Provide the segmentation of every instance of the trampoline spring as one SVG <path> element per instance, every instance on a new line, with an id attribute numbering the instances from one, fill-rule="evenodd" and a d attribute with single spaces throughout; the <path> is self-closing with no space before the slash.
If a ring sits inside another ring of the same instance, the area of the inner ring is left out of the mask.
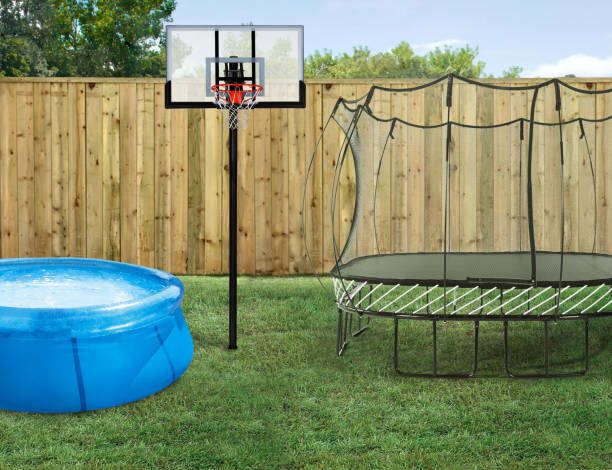
<path id="1" fill-rule="evenodd" d="M 561 314 L 565 315 L 583 303 L 589 298 L 592 296 L 602 288 L 607 286 L 602 284 L 596 289 L 589 294 L 577 303 Z M 584 313 L 585 310 L 584 310 L 579 313 Z"/>
<path id="2" fill-rule="evenodd" d="M 430 314 L 429 308 L 430 306 L 431 305 L 443 297 L 447 296 L 446 295 L 446 293 L 443 293 L 443 294 L 439 296 L 430 302 L 429 302 L 425 305 L 421 307 L 414 312 L 415 314 L 422 310 L 422 309 L 427 307 L 428 314 Z M 452 288 L 450 292 L 451 292 L 455 291 L 458 287 L 459 286 L 456 286 Z"/>
<path id="3" fill-rule="evenodd" d="M 589 309 L 595 305 L 599 302 L 600 302 L 603 297 L 605 297 L 606 293 L 604 293 L 602 297 L 601 295 L 596 301 L 592 303 L 587 307 L 583 309 L 580 313 L 582 314 L 589 310 Z M 593 294 L 598 291 L 602 288 L 606 287 L 605 285 L 601 285 L 597 290 L 593 292 Z"/>
<path id="4" fill-rule="evenodd" d="M 598 312 L 599 313 L 603 311 L 611 304 L 612 304 L 612 299 L 611 300 L 607 302 L 604 306 L 599 309 Z M 612 298 L 612 288 L 612 286 L 610 289 L 610 294 Z"/>
<path id="5" fill-rule="evenodd" d="M 419 286 L 419 284 L 417 284 L 408 289 L 402 294 L 398 297 L 380 309 L 379 311 L 386 311 L 386 309 L 394 303 L 395 303 Z"/>
<path id="6" fill-rule="evenodd" d="M 366 307 L 364 307 L 364 309 L 371 310 L 372 307 L 383 299 L 401 285 L 399 284 L 397 284 L 381 296 L 376 300 Z"/>
<path id="7" fill-rule="evenodd" d="M 564 299 L 560 302 L 559 303 L 559 307 L 568 301 L 588 287 L 589 286 L 585 285 Z M 552 310 L 556 307 L 552 307 L 542 313 L 542 315 L 544 315 Z"/>
<path id="8" fill-rule="evenodd" d="M 459 297 L 454 299 L 454 303 L 455 302 L 459 300 L 473 292 L 475 290 L 480 288 L 478 286 L 473 288 Z M 440 307 L 432 312 L 432 314 L 435 314 L 441 310 L 443 310 L 443 307 Z M 455 309 L 454 308 L 453 314 L 457 314 L 455 313 L 459 310 Z"/>
<path id="9" fill-rule="evenodd" d="M 431 288 L 426 290 L 426 292 L 417 297 L 411 301 L 410 302 L 394 312 L 396 314 L 403 310 L 403 309 L 408 307 L 413 304 L 419 300 L 423 297 L 427 296 L 428 297 L 429 292 L 434 289 L 438 287 L 437 283 L 435 286 Z"/>
<path id="10" fill-rule="evenodd" d="M 379 283 L 377 286 L 372 289 L 372 287 L 370 284 L 370 289 L 367 295 L 366 295 L 362 298 L 359 301 L 355 306 L 355 307 L 359 307 L 364 300 L 370 297 L 371 299 L 372 294 L 379 288 L 383 285 L 383 283 Z"/>

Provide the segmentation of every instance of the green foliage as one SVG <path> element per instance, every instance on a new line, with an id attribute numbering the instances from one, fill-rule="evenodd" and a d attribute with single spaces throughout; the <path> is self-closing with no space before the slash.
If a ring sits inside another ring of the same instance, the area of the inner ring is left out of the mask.
<path id="1" fill-rule="evenodd" d="M 26 41 L 18 38 L 7 38 L 0 41 L 0 76 L 27 76 L 31 70 L 28 61 L 29 57 L 27 49 L 28 49 L 28 45 Z"/>
<path id="2" fill-rule="evenodd" d="M 47 76 L 52 75 L 56 72 L 49 66 L 44 53 L 56 39 L 53 10 L 48 0 L 0 0 L 0 75 L 11 76 Z"/>
<path id="3" fill-rule="evenodd" d="M 521 73 L 523 72 L 523 68 L 519 66 L 512 66 L 507 69 L 505 69 L 502 73 L 502 78 L 519 78 Z"/>
<path id="4" fill-rule="evenodd" d="M 305 58 L 305 77 L 310 78 L 436 78 L 451 72 L 465 77 L 476 78 L 483 76 L 485 63 L 477 60 L 478 48 L 472 48 L 468 45 L 458 48 L 445 47 L 436 49 L 422 56 L 416 55 L 413 50 L 407 42 L 402 42 L 390 51 L 372 54 L 367 47 L 355 47 L 352 55 L 345 53 L 334 56 L 331 50 L 317 51 Z M 507 72 L 518 76 L 523 69 L 516 66 L 509 68 Z"/>
<path id="5" fill-rule="evenodd" d="M 0 0 L 0 51 L 11 51 L 0 57 L 1 74 L 10 75 L 107 76 L 165 76 L 164 22 L 171 21 L 171 15 L 177 5 L 175 0 L 41 0 Z"/>
<path id="6" fill-rule="evenodd" d="M 467 45 L 465 47 L 454 49 L 448 46 L 443 49 L 437 48 L 427 54 L 427 60 L 429 77 L 437 77 L 449 73 L 453 73 L 470 78 L 476 78 L 480 77 L 485 67 L 485 63 L 481 61 L 475 61 L 478 54 L 478 48 L 473 49 Z"/>

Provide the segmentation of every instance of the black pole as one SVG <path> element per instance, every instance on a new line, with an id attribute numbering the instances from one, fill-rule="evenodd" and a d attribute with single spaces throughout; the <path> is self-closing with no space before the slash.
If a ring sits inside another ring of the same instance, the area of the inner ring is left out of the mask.
<path id="1" fill-rule="evenodd" d="M 230 126 L 229 155 L 229 252 L 229 349 L 237 349 L 237 241 L 237 146 L 237 126 Z M 237 115 L 237 110 L 230 110 L 231 115 L 229 117 L 231 123 L 236 123 Z"/>

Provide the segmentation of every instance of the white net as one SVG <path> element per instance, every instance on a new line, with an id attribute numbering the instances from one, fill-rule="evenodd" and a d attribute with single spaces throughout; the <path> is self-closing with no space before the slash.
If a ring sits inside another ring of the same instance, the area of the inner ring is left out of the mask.
<path id="1" fill-rule="evenodd" d="M 244 84 L 223 84 L 211 86 L 212 90 L 215 95 L 215 103 L 223 112 L 223 120 L 225 128 L 234 129 L 246 129 L 248 125 L 249 114 L 256 102 L 263 89 L 260 85 Z"/>

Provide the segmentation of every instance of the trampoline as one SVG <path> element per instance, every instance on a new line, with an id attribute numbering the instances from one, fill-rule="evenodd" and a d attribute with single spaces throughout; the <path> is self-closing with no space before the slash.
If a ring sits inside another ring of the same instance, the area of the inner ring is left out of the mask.
<path id="1" fill-rule="evenodd" d="M 189 366 L 193 353 L 193 342 L 180 307 L 184 291 L 181 281 L 165 272 L 122 263 L 89 259 L 66 258 L 0 259 L 0 373 L 4 381 L 0 393 L 0 408 L 17 411 L 52 413 L 86 411 L 124 404 L 155 393 L 177 380 Z"/>
<path id="2" fill-rule="evenodd" d="M 306 250 L 315 274 L 326 268 L 333 281 L 333 296 L 338 308 L 337 355 L 343 355 L 349 339 L 366 331 L 372 317 L 392 318 L 394 322 L 394 367 L 400 375 L 424 377 L 474 377 L 478 371 L 480 322 L 494 321 L 503 323 L 505 372 L 512 377 L 558 377 L 582 375 L 588 371 L 589 319 L 612 316 L 612 258 L 605 230 L 607 212 L 606 173 L 611 147 L 604 144 L 612 134 L 612 89 L 598 89 L 591 84 L 575 86 L 556 79 L 528 85 L 501 86 L 451 74 L 410 88 L 372 86 L 367 94 L 355 100 L 339 98 L 316 145 L 307 173 L 302 212 Z M 438 322 L 473 321 L 473 365 L 469 372 L 440 373 L 438 369 Z M 398 342 L 400 320 L 424 320 L 432 323 L 432 371 L 415 373 L 400 366 Z M 537 373 L 518 373 L 509 361 L 510 322 L 540 322 L 543 327 L 542 360 Z M 548 330 L 560 321 L 583 321 L 583 366 L 572 372 L 552 370 Z M 319 220 L 312 213 L 317 201 L 315 168 L 333 165 L 333 177 L 322 181 L 323 213 L 330 228 L 320 246 L 308 236 L 313 233 L 307 222 Z M 318 267 L 312 259 L 312 251 L 322 251 L 334 261 L 327 269 L 322 255 Z M 333 161 L 318 161 L 332 156 Z"/>

